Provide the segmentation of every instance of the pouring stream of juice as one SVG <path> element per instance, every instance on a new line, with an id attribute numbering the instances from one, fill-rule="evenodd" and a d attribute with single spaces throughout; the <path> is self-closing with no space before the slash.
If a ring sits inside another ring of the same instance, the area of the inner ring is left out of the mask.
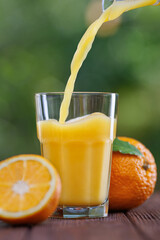
<path id="1" fill-rule="evenodd" d="M 115 19 L 127 11 L 138 8 L 151 5 L 159 5 L 159 0 L 123 0 L 125 1 L 119 0 L 121 1 L 114 0 L 114 1 L 111 6 L 108 7 L 96 21 L 91 24 L 81 39 L 79 43 L 76 51 L 73 57 L 71 65 L 71 73 L 69 78 L 65 89 L 64 96 L 60 109 L 60 117 L 59 122 L 63 124 L 66 120 L 69 112 L 69 107 L 71 99 L 71 98 L 74 88 L 75 81 L 80 68 L 92 46 L 93 42 L 98 31 L 101 26 L 104 22 L 110 21 Z"/>

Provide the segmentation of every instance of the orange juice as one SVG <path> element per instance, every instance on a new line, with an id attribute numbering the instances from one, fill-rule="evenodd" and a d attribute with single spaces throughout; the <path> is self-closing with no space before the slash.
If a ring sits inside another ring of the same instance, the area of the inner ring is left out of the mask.
<path id="1" fill-rule="evenodd" d="M 60 200 L 60 205 L 80 206 L 85 205 L 98 205 L 104 202 L 107 196 L 107 189 L 109 178 L 112 140 L 110 136 L 111 122 L 110 118 L 101 113 L 95 113 L 69 121 L 64 124 L 60 124 L 58 121 L 54 120 L 39 121 L 37 124 L 38 137 L 40 141 L 43 155 L 51 161 L 57 169 L 60 175 L 62 182 L 62 192 Z"/>

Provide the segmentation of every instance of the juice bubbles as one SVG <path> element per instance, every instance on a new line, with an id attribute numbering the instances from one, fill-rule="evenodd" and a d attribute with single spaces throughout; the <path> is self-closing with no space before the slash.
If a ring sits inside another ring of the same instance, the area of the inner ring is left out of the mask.
<path id="1" fill-rule="evenodd" d="M 101 113 L 94 113 L 84 117 L 72 120 L 62 124 L 55 120 L 41 121 L 37 122 L 37 127 L 38 137 L 40 141 L 43 155 L 51 161 L 57 169 L 60 175 L 62 182 L 62 192 L 60 200 L 60 205 L 79 206 L 88 206 L 101 204 L 107 199 L 110 173 L 110 165 L 112 145 L 112 140 L 110 136 L 111 122 L 110 118 Z M 116 125 L 114 122 L 114 134 L 115 136 Z"/>

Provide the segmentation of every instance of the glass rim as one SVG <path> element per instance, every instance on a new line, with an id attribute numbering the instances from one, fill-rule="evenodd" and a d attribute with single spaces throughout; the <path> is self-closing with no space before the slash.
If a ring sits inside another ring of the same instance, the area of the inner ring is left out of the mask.
<path id="1" fill-rule="evenodd" d="M 116 95 L 117 98 L 119 95 L 118 93 L 106 92 L 94 92 L 76 91 L 77 92 L 73 92 L 72 95 L 92 95 L 101 94 L 99 95 L 109 96 Z M 47 96 L 52 95 L 50 96 L 54 95 L 53 96 L 57 95 L 61 96 L 59 95 L 64 95 L 64 92 L 42 92 L 38 93 L 35 93 L 35 97 L 43 96 Z"/>

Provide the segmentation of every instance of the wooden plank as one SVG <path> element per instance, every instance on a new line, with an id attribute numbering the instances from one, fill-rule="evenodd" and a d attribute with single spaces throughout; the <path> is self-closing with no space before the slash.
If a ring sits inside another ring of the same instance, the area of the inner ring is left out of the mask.
<path id="1" fill-rule="evenodd" d="M 160 239 L 160 193 L 156 193 L 142 205 L 141 206 L 126 213 L 126 215 L 128 218 L 133 224 L 137 230 L 137 232 L 141 233 L 145 238 L 147 240 L 147 239 L 158 240 Z"/>
<path id="2" fill-rule="evenodd" d="M 79 220 L 68 220 L 54 219 L 50 219 L 42 225 L 38 225 L 33 228 L 29 239 L 32 240 L 40 239 L 55 240 L 92 240 L 107 240 L 105 239 L 113 240 L 117 240 L 115 239 L 122 240 L 120 239 L 126 240 L 130 239 L 131 240 L 140 240 L 142 239 L 137 232 L 132 224 L 128 219 L 123 213 L 111 213 L 108 218 Z"/>
<path id="3" fill-rule="evenodd" d="M 0 240 L 24 240 L 26 238 L 27 240 L 26 236 L 27 232 L 27 228 L 22 226 L 23 227 L 13 227 L 4 223 L 0 221 Z"/>

